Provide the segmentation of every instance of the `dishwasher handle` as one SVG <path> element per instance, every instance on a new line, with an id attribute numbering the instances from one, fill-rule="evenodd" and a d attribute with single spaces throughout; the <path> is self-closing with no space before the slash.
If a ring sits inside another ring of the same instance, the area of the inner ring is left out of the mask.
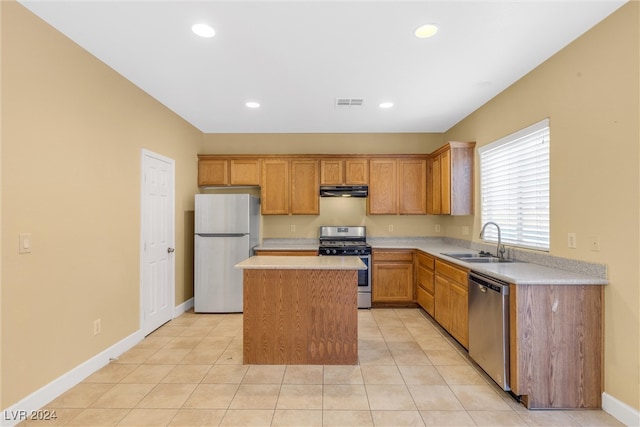
<path id="1" fill-rule="evenodd" d="M 494 278 L 486 277 L 488 276 L 472 271 L 468 274 L 469 286 L 475 285 L 478 286 L 481 292 L 487 292 L 487 290 L 491 290 L 495 292 L 499 293 L 503 295 L 509 295 L 509 284 Z"/>

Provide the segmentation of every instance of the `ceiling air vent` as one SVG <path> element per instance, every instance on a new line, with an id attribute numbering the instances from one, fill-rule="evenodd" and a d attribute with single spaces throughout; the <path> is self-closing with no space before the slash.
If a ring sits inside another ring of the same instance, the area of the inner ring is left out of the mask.
<path id="1" fill-rule="evenodd" d="M 335 106 L 340 109 L 349 108 L 358 108 L 362 107 L 364 100 L 361 98 L 338 98 L 337 97 Z"/>

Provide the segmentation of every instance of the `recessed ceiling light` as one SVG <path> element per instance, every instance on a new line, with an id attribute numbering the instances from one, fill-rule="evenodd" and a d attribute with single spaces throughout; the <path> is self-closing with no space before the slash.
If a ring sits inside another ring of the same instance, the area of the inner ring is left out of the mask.
<path id="1" fill-rule="evenodd" d="M 208 38 L 215 36 L 215 31 L 211 26 L 204 24 L 196 24 L 192 26 L 192 31 L 197 35 L 201 37 Z"/>
<path id="2" fill-rule="evenodd" d="M 246 105 L 249 108 L 256 109 L 260 107 L 260 104 L 257 102 L 249 101 L 251 102 L 246 102 L 245 106 Z"/>
<path id="3" fill-rule="evenodd" d="M 383 102 L 379 104 L 379 108 L 385 109 L 392 108 L 394 104 L 391 102 Z"/>
<path id="4" fill-rule="evenodd" d="M 414 33 L 417 38 L 421 38 L 421 39 L 433 37 L 438 31 L 438 27 L 436 25 L 432 24 L 426 24 L 417 28 Z"/>

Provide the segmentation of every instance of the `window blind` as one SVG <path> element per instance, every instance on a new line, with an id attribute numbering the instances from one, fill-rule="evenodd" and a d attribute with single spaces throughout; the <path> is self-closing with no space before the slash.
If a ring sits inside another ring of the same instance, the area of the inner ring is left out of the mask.
<path id="1" fill-rule="evenodd" d="M 549 148 L 550 144 L 549 119 L 545 120 L 485 146 L 479 148 L 480 164 L 481 216 L 482 225 L 491 220 L 500 226 L 502 243 L 528 248 L 543 250 L 549 250 L 550 233 L 549 214 Z M 484 236 L 485 240 L 497 242 L 498 236 L 496 227 L 487 227 Z"/>

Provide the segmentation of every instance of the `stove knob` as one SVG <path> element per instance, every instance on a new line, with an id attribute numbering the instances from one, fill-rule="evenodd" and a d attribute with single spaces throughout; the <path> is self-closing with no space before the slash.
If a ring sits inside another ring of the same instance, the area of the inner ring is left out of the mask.
<path id="1" fill-rule="evenodd" d="M 357 254 L 361 251 L 360 250 L 356 249 L 355 252 L 355 254 Z"/>
<path id="2" fill-rule="evenodd" d="M 325 252 L 328 256 L 329 255 L 331 251 L 328 249 L 326 249 Z"/>
<path id="3" fill-rule="evenodd" d="M 337 253 L 336 249 L 333 249 L 332 252 L 334 255 Z"/>

